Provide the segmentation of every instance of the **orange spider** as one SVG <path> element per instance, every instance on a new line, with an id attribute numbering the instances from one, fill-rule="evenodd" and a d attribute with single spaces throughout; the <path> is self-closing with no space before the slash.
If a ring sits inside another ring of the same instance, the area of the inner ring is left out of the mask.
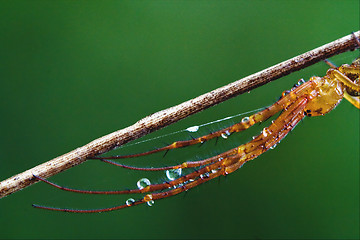
<path id="1" fill-rule="evenodd" d="M 164 147 L 146 152 L 131 155 L 108 157 L 93 157 L 108 163 L 130 169 L 145 171 L 166 171 L 167 176 L 170 181 L 158 184 L 150 184 L 149 180 L 145 178 L 138 181 L 138 189 L 117 191 L 102 191 L 80 190 L 63 187 L 37 176 L 34 177 L 57 188 L 72 192 L 92 194 L 120 194 L 147 193 L 144 197 L 138 200 L 128 199 L 124 205 L 100 209 L 79 210 L 75 209 L 62 209 L 36 205 L 34 207 L 43 209 L 67 212 L 88 213 L 111 211 L 146 203 L 151 206 L 155 200 L 169 197 L 178 194 L 217 177 L 231 173 L 238 169 L 246 163 L 272 148 L 278 143 L 306 116 L 319 116 L 324 115 L 334 109 L 344 97 L 360 110 L 360 57 L 350 65 L 345 64 L 337 68 L 328 62 L 331 67 L 324 77 L 312 77 L 306 83 L 302 78 L 291 91 L 285 91 L 277 102 L 263 110 L 243 119 L 238 123 L 226 128 L 195 139 L 184 141 L 178 141 Z M 147 155 L 154 153 L 201 143 L 220 136 L 224 138 L 235 132 L 240 132 L 247 129 L 257 123 L 262 122 L 281 111 L 281 114 L 270 125 L 262 130 L 261 134 L 255 137 L 249 142 L 215 156 L 199 161 L 189 161 L 173 166 L 154 168 L 145 168 L 133 167 L 113 162 L 106 159 L 114 159 L 129 158 Z M 199 168 L 186 175 L 181 174 L 184 168 Z"/>

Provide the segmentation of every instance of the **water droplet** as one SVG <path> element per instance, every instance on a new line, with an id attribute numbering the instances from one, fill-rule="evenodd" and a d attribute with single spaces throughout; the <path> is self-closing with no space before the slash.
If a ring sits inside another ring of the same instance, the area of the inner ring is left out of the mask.
<path id="1" fill-rule="evenodd" d="M 126 205 L 129 206 L 131 206 L 134 202 L 135 204 L 135 200 L 132 198 L 130 198 L 126 200 Z"/>
<path id="2" fill-rule="evenodd" d="M 193 127 L 188 127 L 186 130 L 186 131 L 191 132 L 197 132 L 198 131 L 200 127 L 198 126 L 191 126 Z"/>
<path id="3" fill-rule="evenodd" d="M 149 200 L 151 201 L 147 201 L 147 205 L 151 207 L 152 206 L 154 205 L 154 200 Z"/>
<path id="4" fill-rule="evenodd" d="M 290 92 L 291 91 L 287 90 L 282 93 L 282 97 L 284 97 L 290 93 Z"/>
<path id="5" fill-rule="evenodd" d="M 222 138 L 227 139 L 229 137 L 224 133 L 222 133 L 221 136 Z"/>
<path id="6" fill-rule="evenodd" d="M 300 79 L 297 84 L 297 86 L 301 86 L 300 85 L 306 82 L 305 81 L 304 79 Z"/>
<path id="7" fill-rule="evenodd" d="M 220 161 L 224 159 L 224 158 L 221 157 L 217 160 Z"/>
<path id="8" fill-rule="evenodd" d="M 216 170 L 211 170 L 212 173 L 216 173 L 218 171 Z"/>
<path id="9" fill-rule="evenodd" d="M 200 175 L 201 180 L 202 179 L 207 178 L 211 175 L 208 173 L 208 172 Z"/>
<path id="10" fill-rule="evenodd" d="M 274 145 L 269 148 L 272 149 L 276 149 L 274 148 L 278 145 L 276 144 L 274 144 Z"/>
<path id="11" fill-rule="evenodd" d="M 252 139 L 254 140 L 256 137 L 257 136 L 253 136 Z"/>
<path id="12" fill-rule="evenodd" d="M 176 169 L 174 169 L 166 170 L 166 176 L 170 181 L 171 179 L 171 181 L 176 179 L 180 177 L 182 173 L 182 169 L 180 168 Z"/>
<path id="13" fill-rule="evenodd" d="M 140 190 L 150 185 L 151 185 L 151 184 L 150 180 L 146 178 L 144 178 L 140 179 L 137 183 L 137 186 Z"/>
<path id="14" fill-rule="evenodd" d="M 152 194 L 148 194 L 144 196 L 144 201 L 147 202 L 151 200 L 152 200 Z"/>
<path id="15" fill-rule="evenodd" d="M 244 123 L 249 121 L 250 120 L 249 117 L 245 117 L 243 118 L 242 118 L 241 122 Z"/>
<path id="16" fill-rule="evenodd" d="M 266 137 L 270 134 L 271 134 L 271 132 L 268 128 L 264 128 L 262 132 L 263 136 Z"/>

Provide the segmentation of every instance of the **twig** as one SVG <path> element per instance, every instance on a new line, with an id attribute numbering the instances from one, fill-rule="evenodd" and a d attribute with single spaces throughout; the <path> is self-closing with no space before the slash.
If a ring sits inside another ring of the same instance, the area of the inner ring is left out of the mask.
<path id="1" fill-rule="evenodd" d="M 38 181 L 32 176 L 34 174 L 43 178 L 47 178 L 67 169 L 84 162 L 89 158 L 109 151 L 119 146 L 176 122 L 193 114 L 208 108 L 240 94 L 246 92 L 296 71 L 337 54 L 358 48 L 359 46 L 356 38 L 360 38 L 360 30 L 349 35 L 310 51 L 266 69 L 207 93 L 173 107 L 157 112 L 142 119 L 131 126 L 104 136 L 72 151 L 5 180 L 0 183 L 0 198 L 4 197 L 24 188 Z"/>

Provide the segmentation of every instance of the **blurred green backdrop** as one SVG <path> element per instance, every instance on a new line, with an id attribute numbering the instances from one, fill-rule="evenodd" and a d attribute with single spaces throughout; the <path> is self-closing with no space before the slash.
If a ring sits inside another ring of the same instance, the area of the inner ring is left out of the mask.
<path id="1" fill-rule="evenodd" d="M 147 115 L 177 104 L 348 34 L 359 29 L 359 1 L 236 1 L 0 1 L 0 33 L 1 159 L 0 175 L 2 180 L 83 145 L 96 138 L 127 126 Z M 157 202 L 153 207 L 143 206 L 101 214 L 70 214 L 32 209 L 32 203 L 71 208 L 102 208 L 123 203 L 128 196 L 91 196 L 64 192 L 40 183 L 0 200 L 0 238 L 241 238 L 250 239 L 277 238 L 346 239 L 359 238 L 359 111 L 345 101 L 325 117 L 307 118 L 275 149 L 248 163 L 241 169 L 227 177 L 200 186 L 181 195 Z M 313 75 L 324 75 L 328 67 L 322 62 L 245 94 L 184 120 L 148 137 L 152 137 L 272 104 L 284 90 L 288 89 L 302 77 L 306 79 Z M 155 175 L 121 169 L 94 161 L 79 165 L 50 179 L 65 186 L 87 189 L 121 189 L 134 187 L 140 177 L 149 177 L 152 182 L 161 181 L 163 174 Z M 193 147 L 169 153 L 165 158 L 166 164 L 206 157 L 247 141 L 260 127 L 242 138 L 232 137 L 216 145 L 211 141 L 201 148 Z M 141 151 L 164 145 L 162 140 L 118 150 L 109 154 Z M 132 160 L 131 165 L 152 166 L 164 160 L 161 154 L 145 159 Z M 360 53 L 351 51 L 332 58 L 336 64 L 350 63 Z M 177 135 L 163 141 L 169 142 L 190 137 L 186 135 Z M 229 125 L 232 121 L 208 127 L 213 130 Z"/>

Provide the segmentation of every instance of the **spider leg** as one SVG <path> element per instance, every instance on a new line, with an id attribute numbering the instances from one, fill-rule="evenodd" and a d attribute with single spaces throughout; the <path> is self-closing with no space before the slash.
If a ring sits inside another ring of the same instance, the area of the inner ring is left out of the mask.
<path id="1" fill-rule="evenodd" d="M 141 199 L 131 204 L 125 204 L 108 208 L 83 210 L 62 208 L 55 208 L 37 205 L 33 205 L 34 207 L 49 210 L 68 212 L 85 213 L 90 213 L 111 211 L 137 205 L 147 202 L 172 196 L 180 193 L 197 186 L 221 175 L 227 175 L 242 166 L 245 162 L 255 158 L 285 137 L 288 132 L 295 127 L 298 122 L 304 117 L 303 111 L 307 102 L 307 98 L 300 98 L 292 104 L 266 129 L 258 136 L 248 143 L 242 145 L 217 156 L 218 161 L 212 163 L 194 172 L 188 174 L 172 181 L 159 184 L 150 185 L 142 189 L 138 189 L 118 191 L 93 191 L 73 189 L 60 186 L 35 175 L 34 177 L 59 189 L 73 192 L 93 194 L 117 194 L 140 193 L 154 192 L 146 195 Z M 171 189 L 164 192 L 156 192 L 165 189 Z M 218 156 L 224 156 L 224 158 L 218 158 Z"/>
<path id="2" fill-rule="evenodd" d="M 355 62 L 351 65 L 342 65 L 338 70 L 342 75 L 339 77 L 334 74 L 337 79 L 342 82 L 347 86 L 346 90 L 344 92 L 344 98 L 347 100 L 357 108 L 360 109 L 360 93 L 359 89 L 360 89 L 359 79 L 360 73 L 360 65 Z M 351 85 L 355 85 L 357 87 L 349 86 L 348 83 L 351 83 Z"/>
<path id="3" fill-rule="evenodd" d="M 125 194 L 144 193 L 163 190 L 183 183 L 191 179 L 197 178 L 197 177 L 219 167 L 221 162 L 225 162 L 228 164 L 232 164 L 235 160 L 232 158 L 227 159 L 223 158 L 225 159 L 221 159 L 214 163 L 206 166 L 198 170 L 171 181 L 158 184 L 152 184 L 140 189 L 121 190 L 109 191 L 83 190 L 64 187 L 47 180 L 36 175 L 33 175 L 36 179 L 44 182 L 56 188 L 66 191 L 89 194 Z"/>
<path id="4" fill-rule="evenodd" d="M 288 106 L 292 102 L 297 99 L 297 96 L 303 95 L 311 85 L 311 82 L 307 82 L 297 87 L 284 96 L 279 100 L 272 105 L 248 117 L 243 118 L 242 121 L 231 126 L 215 132 L 194 139 L 182 141 L 176 141 L 171 144 L 164 147 L 152 150 L 146 152 L 128 155 L 105 157 L 92 157 L 88 159 L 116 159 L 131 158 L 148 155 L 159 152 L 172 149 L 184 147 L 204 142 L 217 137 L 230 135 L 231 133 L 244 131 L 252 126 L 257 123 L 264 121 L 277 113 Z"/>
<path id="5" fill-rule="evenodd" d="M 152 201 L 173 196 L 192 188 L 221 175 L 226 175 L 234 171 L 243 165 L 245 162 L 255 158 L 267 150 L 286 136 L 304 117 L 303 112 L 308 101 L 309 100 L 305 97 L 297 100 L 295 103 L 291 104 L 287 110 L 276 120 L 272 123 L 268 129 L 269 132 L 273 130 L 273 133 L 268 135 L 263 133 L 248 143 L 238 147 L 238 153 L 223 159 L 220 162 L 212 164 L 201 169 L 206 171 L 206 177 L 202 177 L 195 179 L 189 179 L 186 181 L 181 183 L 173 189 L 163 192 L 147 194 L 144 198 L 145 202 L 153 200 Z"/>
<path id="6" fill-rule="evenodd" d="M 347 87 L 354 91 L 359 92 L 360 92 L 360 85 L 355 83 L 350 79 L 343 73 L 337 69 L 329 69 L 326 74 L 332 78 L 335 78 L 341 82 Z M 344 71 L 348 71 L 349 73 L 353 73 L 359 75 L 360 75 L 360 69 L 356 68 L 351 68 Z"/>
<path id="7" fill-rule="evenodd" d="M 345 91 L 344 94 L 344 98 L 352 104 L 357 108 L 360 109 L 360 97 L 358 96 L 352 96 Z"/>
<path id="8" fill-rule="evenodd" d="M 152 184 L 140 189 L 135 189 L 116 191 L 103 191 L 81 190 L 63 187 L 42 178 L 34 175 L 35 178 L 59 189 L 72 192 L 92 194 L 121 194 L 144 193 L 149 193 L 141 199 L 130 204 L 125 204 L 108 208 L 83 210 L 62 208 L 55 208 L 37 205 L 32 205 L 35 207 L 50 210 L 67 212 L 88 213 L 111 211 L 120 209 L 171 196 L 178 194 L 221 175 L 226 175 L 234 171 L 240 167 L 246 162 L 255 158 L 273 146 L 286 136 L 289 131 L 294 128 L 299 121 L 304 117 L 303 111 L 305 108 L 308 98 L 310 99 L 312 95 L 307 95 L 314 87 L 313 83 L 310 81 L 296 88 L 283 98 L 278 101 L 282 103 L 283 108 L 279 107 L 275 104 L 267 108 L 276 107 L 280 109 L 285 109 L 282 113 L 268 128 L 264 128 L 261 134 L 249 142 L 240 146 L 218 155 L 207 159 L 196 162 L 186 162 L 180 165 L 174 166 L 172 169 L 184 167 L 197 166 L 203 166 L 203 167 L 188 174 L 171 181 L 158 184 Z M 295 101 L 289 101 L 290 97 L 295 99 Z M 168 190 L 163 192 L 157 191 Z"/>
<path id="9" fill-rule="evenodd" d="M 322 60 L 329 66 L 332 68 L 337 68 L 337 66 L 329 60 L 327 59 Z"/>
<path id="10" fill-rule="evenodd" d="M 118 163 L 110 160 L 104 159 L 100 159 L 101 161 L 120 167 L 127 169 L 142 171 L 163 171 L 173 169 L 188 168 L 192 168 L 206 165 L 217 161 L 221 158 L 223 158 L 236 152 L 235 148 L 220 154 L 203 160 L 195 161 L 188 161 L 181 164 L 171 166 L 161 167 L 136 167 Z"/>
<path id="11" fill-rule="evenodd" d="M 141 204 L 145 202 L 142 198 L 141 200 L 136 201 L 131 204 L 125 204 L 117 206 L 107 208 L 99 209 L 76 209 L 60 208 L 50 207 L 34 204 L 31 205 L 35 208 L 37 208 L 47 210 L 64 212 L 81 213 L 96 213 L 112 211 L 121 209 L 137 205 Z"/>
<path id="12" fill-rule="evenodd" d="M 349 65 L 345 64 L 339 67 L 339 71 L 344 74 L 353 74 L 359 76 L 360 74 L 360 70 L 359 66 Z"/>
<path id="13" fill-rule="evenodd" d="M 180 187 L 178 187 L 169 191 L 161 193 L 155 193 L 146 195 L 145 197 L 132 203 L 133 204 L 125 204 L 117 206 L 107 208 L 97 209 L 78 209 L 58 208 L 50 207 L 33 204 L 32 206 L 36 208 L 48 210 L 65 212 L 82 213 L 95 213 L 112 211 L 130 207 L 159 199 L 172 196 L 180 193 L 212 179 L 216 177 L 221 175 L 222 173 L 221 171 L 217 171 L 219 172 L 208 174 L 210 175 L 206 178 L 198 178 L 202 180 L 196 182 L 194 181 L 192 182 L 190 181 L 186 184 Z"/>
<path id="14" fill-rule="evenodd" d="M 221 167 L 222 162 L 219 161 L 211 165 L 203 167 L 203 168 L 184 176 L 170 182 L 159 184 L 150 185 L 142 189 L 127 190 L 121 191 L 92 191 L 72 189 L 60 186 L 42 178 L 34 175 L 34 177 L 59 189 L 73 192 L 95 194 L 116 194 L 137 193 L 141 193 L 157 191 L 167 189 L 177 189 L 181 185 L 183 190 L 186 186 L 189 189 L 209 180 L 213 178 L 214 174 L 210 176 L 211 175 L 202 176 L 207 173 L 213 169 L 217 169 Z M 125 204 L 113 207 L 108 208 L 96 209 L 87 209 L 83 210 L 79 209 L 57 208 L 33 204 L 33 207 L 48 210 L 67 212 L 84 213 L 91 213 L 111 211 L 120 209 L 141 204 L 152 200 L 152 196 L 154 195 L 154 199 L 158 199 L 177 194 L 178 190 L 170 190 L 170 194 L 166 194 L 166 192 L 161 193 L 148 194 L 141 199 L 134 202 L 130 204 Z M 223 161 L 229 165 L 233 164 L 237 160 L 233 157 L 227 161 Z M 191 183 L 196 181 L 196 184 Z"/>
<path id="15" fill-rule="evenodd" d="M 233 172 L 242 166 L 248 161 L 252 160 L 267 151 L 281 141 L 305 116 L 303 112 L 308 102 L 308 98 L 301 98 L 294 103 L 277 118 L 269 127 L 264 129 L 260 135 L 256 137 L 253 141 L 255 144 L 251 146 L 247 149 L 245 144 L 243 149 L 239 146 L 239 150 L 246 152 L 246 153 L 239 161 L 232 165 L 225 168 L 225 173 L 229 174 L 229 173 Z"/>

